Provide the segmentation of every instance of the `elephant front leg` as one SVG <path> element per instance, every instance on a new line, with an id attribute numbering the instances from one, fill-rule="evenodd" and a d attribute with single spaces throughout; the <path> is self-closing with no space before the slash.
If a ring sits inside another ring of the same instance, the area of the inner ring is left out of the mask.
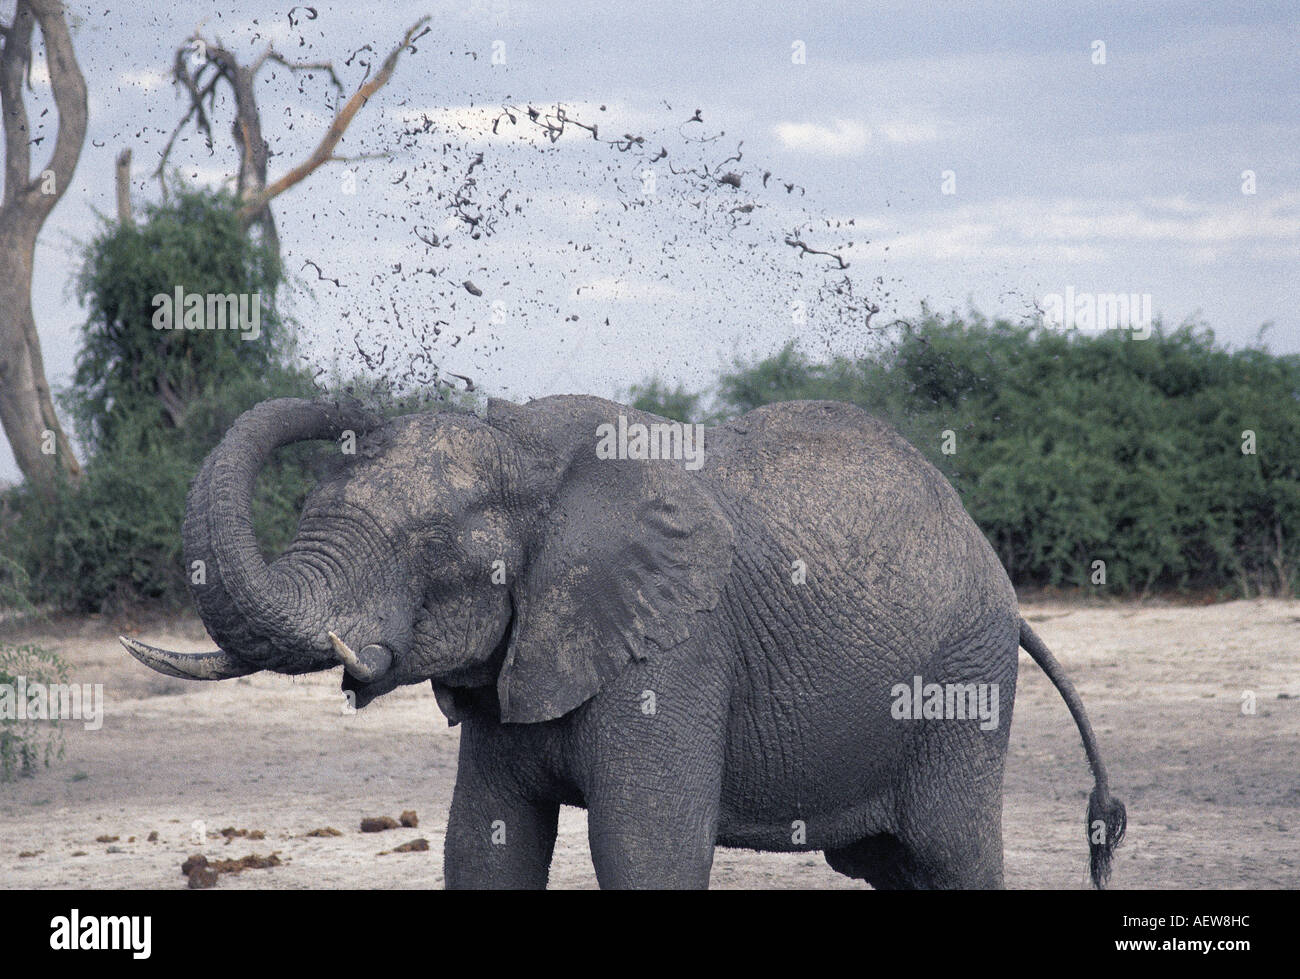
<path id="1" fill-rule="evenodd" d="M 444 876 L 447 889 L 542 889 L 546 888 L 557 829 L 559 804 L 529 803 L 496 795 L 463 793 L 458 782 L 453 800 L 444 849 Z"/>
<path id="2" fill-rule="evenodd" d="M 684 678 L 649 664 L 634 664 L 589 716 L 583 741 L 591 746 L 586 787 L 590 851 L 601 888 L 706 888 L 709 881 L 720 814 L 723 773 L 726 693 L 720 684 L 703 675 Z"/>
<path id="3" fill-rule="evenodd" d="M 557 833 L 559 804 L 533 798 L 516 787 L 512 778 L 499 767 L 481 765 L 470 744 L 472 738 L 468 729 L 463 736 L 457 778 L 447 829 L 444 851 L 444 876 L 447 889 L 545 889 Z"/>
<path id="4" fill-rule="evenodd" d="M 669 798 L 661 794 L 668 786 L 639 784 L 629 790 L 603 796 L 589 806 L 589 844 L 597 878 L 602 889 L 705 889 L 709 884 L 717 827 L 717 798 L 701 807 L 699 798 Z"/>

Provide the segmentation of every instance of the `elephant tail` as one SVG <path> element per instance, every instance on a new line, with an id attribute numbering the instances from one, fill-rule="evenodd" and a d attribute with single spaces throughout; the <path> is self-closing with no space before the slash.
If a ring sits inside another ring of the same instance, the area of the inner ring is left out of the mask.
<path id="1" fill-rule="evenodd" d="M 1026 622 L 1021 619 L 1019 642 L 1054 684 L 1070 711 L 1080 732 L 1088 761 L 1094 777 L 1094 787 L 1090 795 L 1087 813 L 1087 835 L 1090 852 L 1089 870 L 1093 886 L 1103 889 L 1110 875 L 1113 853 L 1124 837 L 1127 817 L 1123 802 L 1110 796 L 1107 774 L 1093 731 L 1077 691 L 1057 660 Z"/>

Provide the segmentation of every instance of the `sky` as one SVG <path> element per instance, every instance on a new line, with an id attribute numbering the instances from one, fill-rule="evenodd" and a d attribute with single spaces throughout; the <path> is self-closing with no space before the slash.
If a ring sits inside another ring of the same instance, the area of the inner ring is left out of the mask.
<path id="1" fill-rule="evenodd" d="M 90 131 L 72 184 L 46 224 L 37 247 L 33 303 L 49 379 L 56 389 L 70 382 L 85 314 L 71 287 L 82 247 L 114 210 L 114 156 L 131 146 L 136 210 L 160 197 L 152 172 L 186 105 L 169 75 L 175 51 L 197 30 L 251 61 L 271 42 L 288 60 L 332 60 L 348 94 L 423 14 L 430 28 L 401 59 L 394 77 L 357 116 L 333 162 L 273 203 L 292 288 L 282 299 L 298 325 L 301 357 L 313 367 L 486 392 L 515 399 L 576 391 L 617 398 L 651 375 L 700 390 L 738 359 L 753 361 L 793 341 L 813 357 L 862 353 L 878 340 L 880 325 L 930 309 L 1025 319 L 1056 295 L 1140 294 L 1168 326 L 1196 320 L 1236 347 L 1264 338 L 1274 352 L 1300 353 L 1300 98 L 1300 6 L 1293 3 L 1061 2 L 828 3 L 562 2 L 226 4 L 179 2 L 161 8 L 72 2 L 74 45 L 90 91 Z M 311 152 L 338 104 L 326 77 L 267 64 L 257 88 L 273 179 Z M 215 104 L 213 148 L 187 126 L 169 158 L 186 181 L 227 186 L 237 165 L 226 98 Z M 29 112 L 51 137 L 56 118 L 38 55 Z M 550 141 L 540 121 L 567 116 L 599 131 L 568 125 Z M 0 443 L 0 481 L 18 476 L 7 446 Z"/>

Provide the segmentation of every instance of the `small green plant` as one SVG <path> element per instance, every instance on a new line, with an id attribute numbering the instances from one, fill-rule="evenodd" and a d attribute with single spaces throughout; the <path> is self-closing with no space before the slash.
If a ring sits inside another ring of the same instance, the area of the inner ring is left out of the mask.
<path id="1" fill-rule="evenodd" d="M 19 775 L 33 775 L 38 766 L 49 767 L 52 761 L 62 759 L 64 752 L 63 736 L 57 720 L 28 718 L 17 708 L 21 689 L 34 684 L 66 684 L 69 680 L 66 666 L 56 654 L 35 645 L 15 645 L 0 643 L 0 782 L 11 781 Z"/>
<path id="2" fill-rule="evenodd" d="M 24 567 L 10 556 L 0 553 L 0 610 L 8 610 L 14 613 L 23 614 L 32 612 L 34 608 L 27 596 L 30 583 L 30 577 Z M 6 513 L 0 509 L 0 538 L 4 538 L 4 527 L 6 520 Z M 0 507 L 4 506 L 4 500 L 0 499 Z"/>
<path id="3" fill-rule="evenodd" d="M 632 385 L 628 392 L 628 402 L 632 407 L 685 423 L 693 423 L 699 421 L 701 395 L 688 392 L 680 383 L 672 390 L 656 376 L 642 383 Z"/>

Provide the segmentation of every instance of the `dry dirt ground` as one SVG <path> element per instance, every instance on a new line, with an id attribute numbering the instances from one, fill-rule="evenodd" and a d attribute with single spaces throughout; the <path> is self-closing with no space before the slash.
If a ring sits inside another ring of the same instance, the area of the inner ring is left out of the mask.
<path id="1" fill-rule="evenodd" d="M 355 714 L 343 714 L 337 672 L 296 679 L 267 675 L 213 684 L 188 683 L 154 675 L 124 654 L 109 623 L 93 618 L 6 638 L 39 642 L 67 659 L 74 681 L 105 684 L 106 711 L 101 731 L 66 723 L 66 756 L 51 769 L 0 787 L 0 885 L 9 888 L 183 888 L 181 861 L 199 851 L 213 859 L 277 853 L 281 865 L 220 877 L 219 888 L 440 887 L 443 834 L 454 779 L 458 729 L 448 729 L 427 686 L 403 688 Z M 1300 888 L 1300 601 L 1260 600 L 1204 606 L 1032 604 L 1022 610 L 1073 677 L 1094 720 L 1116 792 L 1129 805 L 1129 837 L 1117 855 L 1113 885 L 1120 888 Z M 1085 884 L 1084 808 L 1090 781 L 1080 743 L 1065 706 L 1039 669 L 1023 653 L 1005 784 L 1006 883 L 1013 888 L 1076 888 Z M 713 869 L 713 886 L 755 888 L 861 887 L 829 870 L 820 854 L 773 855 L 719 849 Z M 564 809 L 551 880 L 553 888 L 594 888 L 582 810 Z M 144 639 L 183 650 L 208 645 L 196 620 L 145 631 Z M 420 827 L 362 834 L 359 821 L 415 809 Z M 428 851 L 380 854 L 417 837 L 428 840 Z M 264 839 L 222 838 L 224 827 L 262 832 Z M 1242 712 L 1246 691 L 1254 692 L 1256 711 Z M 338 829 L 340 836 L 308 837 L 309 830 Z"/>

